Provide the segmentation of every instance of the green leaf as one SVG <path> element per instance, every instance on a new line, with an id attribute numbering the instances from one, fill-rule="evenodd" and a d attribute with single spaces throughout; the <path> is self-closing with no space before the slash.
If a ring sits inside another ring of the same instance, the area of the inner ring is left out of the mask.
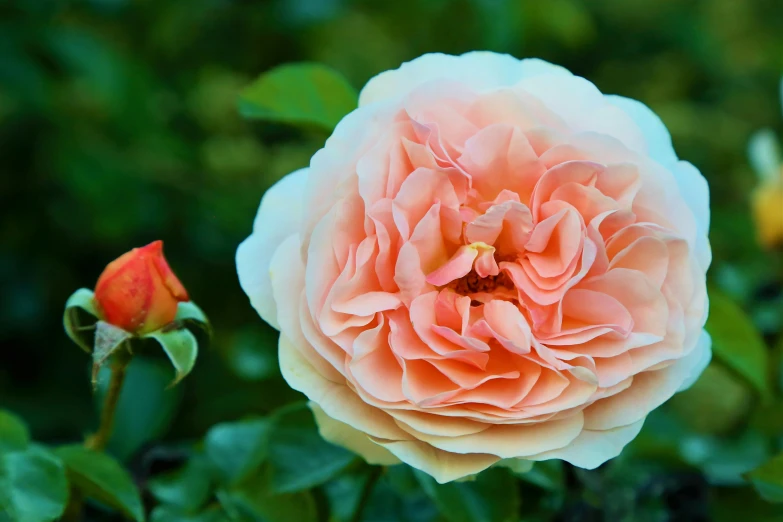
<path id="1" fill-rule="evenodd" d="M 537 486 L 545 490 L 555 492 L 562 491 L 564 487 L 564 480 L 563 465 L 562 461 L 556 460 L 549 460 L 535 463 L 532 469 L 523 473 L 515 473 L 521 480 Z"/>
<path id="2" fill-rule="evenodd" d="M 210 429 L 205 439 L 205 445 L 206 453 L 210 461 L 220 473 L 223 480 L 229 483 L 235 483 L 242 480 L 256 470 L 266 458 L 272 426 L 272 421 L 268 419 L 255 419 L 240 422 L 219 424 Z"/>
<path id="3" fill-rule="evenodd" d="M 309 491 L 305 491 L 293 493 L 275 494 L 270 490 L 266 470 L 264 468 L 238 486 L 230 489 L 218 491 L 217 496 L 221 504 L 232 520 L 239 522 L 315 522 L 318 518 L 314 499 Z"/>
<path id="4" fill-rule="evenodd" d="M 755 399 L 755 394 L 737 374 L 718 362 L 712 362 L 707 367 L 697 381 L 688 389 L 675 395 L 669 403 L 670 410 L 675 412 L 684 424 L 699 433 L 725 433 L 730 431 L 746 418 Z"/>
<path id="5" fill-rule="evenodd" d="M 520 506 L 520 499 L 516 482 L 510 472 L 502 468 L 491 468 L 479 474 L 476 480 L 443 484 L 439 484 L 430 476 L 416 469 L 415 474 L 425 492 L 432 499 L 449 522 L 501 522 L 517 520 Z"/>
<path id="6" fill-rule="evenodd" d="M 708 520 L 712 522 L 734 522 L 743 521 L 752 522 L 780 522 L 783 518 L 783 505 L 765 502 L 751 487 L 738 487 L 736 488 L 723 488 L 714 491 L 711 500 L 711 507 Z"/>
<path id="7" fill-rule="evenodd" d="M 93 349 L 93 344 L 95 320 L 99 315 L 94 303 L 94 295 L 92 291 L 88 289 L 82 288 L 73 293 L 66 302 L 63 320 L 65 331 L 70 338 L 86 352 L 91 353 Z"/>
<path id="8" fill-rule="evenodd" d="M 444 517 L 439 515 L 437 506 L 423 490 L 412 468 L 404 464 L 388 466 L 372 488 L 364 508 L 361 514 L 361 520 L 391 522 L 443 522 Z"/>
<path id="9" fill-rule="evenodd" d="M 127 366 L 124 382 L 116 408 L 114 427 L 107 447 L 109 452 L 122 461 L 128 459 L 147 442 L 158 439 L 168 431 L 183 395 L 183 388 L 165 389 L 171 378 L 169 368 L 166 361 L 135 355 Z M 95 399 L 99 408 L 103 405 L 111 371 L 109 367 L 103 367 Z"/>
<path id="10" fill-rule="evenodd" d="M 222 509 L 218 509 L 213 508 L 197 514 L 190 514 L 172 506 L 159 506 L 153 510 L 150 518 L 151 522 L 230 522 L 231 520 Z"/>
<path id="11" fill-rule="evenodd" d="M 59 519 L 63 512 L 68 500 L 68 484 L 64 467 L 61 461 L 50 453 L 39 448 L 31 448 L 25 451 L 7 453 L 0 457 L 0 519 L 4 511 L 16 522 L 41 522 Z"/>
<path id="12" fill-rule="evenodd" d="M 752 167 L 760 179 L 772 181 L 778 178 L 782 161 L 777 137 L 773 131 L 767 128 L 756 132 L 752 135 L 748 143 L 748 157 Z"/>
<path id="13" fill-rule="evenodd" d="M 192 332 L 185 328 L 167 331 L 164 329 L 149 333 L 147 336 L 158 341 L 174 367 L 176 374 L 175 378 L 171 385 L 174 386 L 187 376 L 194 367 L 198 353 L 198 343 L 196 338 Z"/>
<path id="14" fill-rule="evenodd" d="M 323 439 L 319 433 L 312 414 L 305 404 L 293 410 L 289 409 L 277 416 L 270 440 L 269 453 L 269 461 L 271 472 L 271 488 L 277 492 L 292 492 L 310 488 L 322 484 L 346 468 L 355 458 L 354 454 Z"/>
<path id="15" fill-rule="evenodd" d="M 683 460 L 689 464 L 699 467 L 710 483 L 714 485 L 737 486 L 746 483 L 743 475 L 763 464 L 771 455 L 768 439 L 756 430 L 747 429 L 739 435 L 734 437 L 722 436 L 710 436 L 689 434 L 682 437 L 679 442 L 679 450 Z"/>
<path id="16" fill-rule="evenodd" d="M 116 509 L 135 520 L 143 522 L 145 518 L 141 499 L 138 491 L 127 471 L 108 455 L 87 449 L 79 445 L 71 445 L 58 448 L 55 452 L 65 464 L 72 484 L 87 496 Z"/>
<path id="17" fill-rule="evenodd" d="M 315 125 L 331 131 L 344 116 L 356 108 L 358 103 L 358 95 L 355 89 L 337 72 L 323 65 L 315 63 L 296 63 L 279 66 L 263 74 L 253 83 L 242 91 L 239 100 L 239 112 L 245 117 L 298 125 Z"/>
<path id="18" fill-rule="evenodd" d="M 204 505 L 210 496 L 212 483 L 211 468 L 209 463 L 203 455 L 197 455 L 189 459 L 182 468 L 174 472 L 157 476 L 149 481 L 148 488 L 158 501 L 188 512 L 194 512 Z"/>
<path id="19" fill-rule="evenodd" d="M 133 336 L 129 332 L 103 321 L 98 321 L 96 325 L 94 346 L 92 354 L 93 356 L 92 379 L 93 387 L 97 386 L 99 371 L 109 357 L 122 347 L 124 342 Z"/>
<path id="20" fill-rule="evenodd" d="M 328 500 L 330 510 L 330 520 L 337 522 L 351 522 L 356 520 L 356 513 L 359 508 L 365 488 L 366 488 L 374 470 L 366 466 L 360 470 L 350 473 L 344 473 L 330 480 L 323 485 L 323 490 Z"/>
<path id="21" fill-rule="evenodd" d="M 23 421 L 15 415 L 5 410 L 0 410 L 0 455 L 6 452 L 23 450 L 26 449 L 30 441 L 29 431 Z"/>
<path id="22" fill-rule="evenodd" d="M 783 454 L 782 452 L 765 463 L 745 475 L 753 484 L 756 489 L 763 498 L 768 501 L 778 503 L 783 503 Z"/>
<path id="23" fill-rule="evenodd" d="M 730 299 L 716 290 L 710 290 L 710 312 L 706 327 L 712 338 L 714 355 L 747 381 L 766 399 L 770 397 L 770 386 L 768 376 L 768 350 L 763 340 L 751 321 L 741 308 Z"/>

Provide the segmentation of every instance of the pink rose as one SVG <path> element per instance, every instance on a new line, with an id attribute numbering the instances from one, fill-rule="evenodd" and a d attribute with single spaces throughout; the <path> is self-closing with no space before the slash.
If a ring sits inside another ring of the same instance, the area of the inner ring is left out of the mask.
<path id="1" fill-rule="evenodd" d="M 237 250 L 237 264 L 241 285 L 262 317 L 281 331 L 278 355 L 285 380 L 308 397 L 324 437 L 362 455 L 370 463 L 404 462 L 444 482 L 473 474 L 506 459 L 559 459 L 590 469 L 615 456 L 637 435 L 647 414 L 696 379 L 710 359 L 710 341 L 703 328 L 707 313 L 705 274 L 710 262 L 708 186 L 696 167 L 677 158 L 664 124 L 643 104 L 626 98 L 604 95 L 591 83 L 547 62 L 477 51 L 461 56 L 429 54 L 372 78 L 361 93 L 359 108 L 345 117 L 308 167 L 286 176 L 264 195 L 252 234 Z"/>

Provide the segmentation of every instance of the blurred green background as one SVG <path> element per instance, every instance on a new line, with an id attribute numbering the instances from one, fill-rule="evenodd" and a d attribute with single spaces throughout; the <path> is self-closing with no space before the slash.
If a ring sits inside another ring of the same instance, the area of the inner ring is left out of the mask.
<path id="1" fill-rule="evenodd" d="M 121 408 L 121 424 L 111 450 L 142 475 L 157 450 L 202 437 L 212 424 L 268 411 L 299 398 L 284 383 L 277 370 L 275 333 L 258 318 L 239 287 L 234 266 L 234 249 L 248 235 L 262 192 L 287 172 L 306 165 L 327 135 L 268 123 L 242 121 L 236 110 L 237 92 L 261 73 L 281 63 L 304 60 L 324 63 L 342 72 L 357 89 L 376 74 L 429 51 L 456 53 L 485 49 L 554 61 L 593 81 L 602 91 L 640 99 L 655 109 L 670 129 L 678 155 L 700 167 L 711 188 L 713 261 L 709 283 L 731 301 L 728 323 L 739 313 L 763 337 L 768 365 L 778 364 L 783 308 L 781 253 L 760 248 L 748 204 L 757 179 L 746 158 L 747 140 L 759 128 L 783 129 L 778 87 L 783 66 L 783 4 L 778 0 L 401 0 L 385 2 L 366 0 L 27 0 L 0 3 L 0 214 L 0 406 L 19 413 L 31 426 L 35 439 L 53 443 L 78 440 L 95 425 L 96 415 L 88 379 L 89 359 L 65 338 L 61 321 L 64 301 L 78 287 L 92 287 L 105 264 L 130 248 L 163 238 L 170 264 L 214 325 L 216 337 L 183 387 L 163 392 L 170 370 L 157 359 L 136 363 Z M 746 510 L 744 520 L 783 520 L 783 514 L 760 501 L 739 476 L 781 447 L 783 403 L 771 397 L 761 402 L 753 379 L 718 359 L 694 389 L 676 399 L 649 421 L 635 446 L 640 458 L 657 464 L 638 478 L 631 470 L 646 470 L 629 450 L 624 471 L 570 472 L 567 500 L 547 508 L 555 520 L 735 520 L 731 506 Z M 648 517 L 638 510 L 646 502 L 655 504 Z M 779 394 L 780 382 L 774 382 L 769 397 Z"/>

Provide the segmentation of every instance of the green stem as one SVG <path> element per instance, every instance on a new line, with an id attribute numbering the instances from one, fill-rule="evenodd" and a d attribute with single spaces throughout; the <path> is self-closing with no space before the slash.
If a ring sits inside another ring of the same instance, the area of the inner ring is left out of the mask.
<path id="1" fill-rule="evenodd" d="M 84 447 L 96 451 L 104 451 L 112 433 L 116 409 L 131 356 L 128 345 L 128 351 L 119 351 L 112 362 L 110 382 L 104 401 L 103 407 L 101 411 L 99 429 L 85 440 Z M 63 515 L 63 520 L 77 522 L 82 520 L 83 502 L 84 497 L 81 491 L 75 487 L 71 487 L 69 500 Z"/>
<path id="2" fill-rule="evenodd" d="M 119 356 L 112 366 L 109 386 L 104 400 L 99 427 L 96 433 L 87 438 L 85 442 L 85 447 L 97 451 L 103 451 L 108 443 L 113 429 L 116 408 L 125 378 L 129 358 L 125 357 Z"/>
<path id="3" fill-rule="evenodd" d="M 71 487 L 68 503 L 62 516 L 62 520 L 70 522 L 78 522 L 83 520 L 82 511 L 83 495 L 78 489 Z"/>
<path id="4" fill-rule="evenodd" d="M 384 468 L 380 466 L 373 466 L 369 477 L 365 484 L 356 510 L 353 517 L 352 522 L 360 522 L 362 519 L 362 514 L 369 500 L 374 487 L 381 475 Z"/>

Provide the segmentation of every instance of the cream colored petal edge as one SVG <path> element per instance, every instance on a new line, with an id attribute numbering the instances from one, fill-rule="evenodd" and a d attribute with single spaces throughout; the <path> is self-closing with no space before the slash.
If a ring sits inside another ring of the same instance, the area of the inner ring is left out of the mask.
<path id="1" fill-rule="evenodd" d="M 694 351 L 690 355 L 693 359 L 694 363 L 692 367 L 689 375 L 678 388 L 678 392 L 686 390 L 692 386 L 698 379 L 711 361 L 712 357 L 712 351 L 711 349 L 712 343 L 710 335 L 703 329 Z"/>
<path id="2" fill-rule="evenodd" d="M 425 443 L 418 441 L 389 441 L 374 438 L 375 442 L 387 449 L 405 463 L 428 474 L 441 484 L 457 480 L 480 472 L 501 460 L 497 456 L 484 454 L 457 454 L 439 450 Z"/>
<path id="3" fill-rule="evenodd" d="M 308 404 L 313 413 L 321 435 L 326 440 L 356 453 L 369 463 L 379 465 L 392 465 L 401 463 L 400 459 L 383 447 L 374 442 L 364 433 L 344 423 L 330 417 L 315 403 L 311 401 Z"/>
<path id="4" fill-rule="evenodd" d="M 298 232 L 302 219 L 303 196 L 307 181 L 308 169 L 300 169 L 284 177 L 266 191 L 262 199 L 254 222 L 252 234 L 239 245 L 236 254 L 236 264 L 240 285 L 250 300 L 251 304 L 263 319 L 275 328 L 279 329 L 276 306 L 272 292 L 269 270 L 271 260 L 277 248 L 289 236 Z"/>
<path id="5" fill-rule="evenodd" d="M 642 102 L 616 95 L 605 95 L 608 101 L 628 114 L 641 129 L 648 147 L 648 153 L 654 160 L 672 171 L 677 182 L 681 195 L 693 213 L 699 226 L 700 234 L 699 252 L 700 261 L 704 264 L 705 255 L 704 248 L 709 248 L 707 237 L 710 222 L 709 199 L 709 188 L 706 180 L 697 168 L 687 161 L 679 161 L 675 152 L 670 134 L 660 117 Z M 710 264 L 708 260 L 704 269 Z"/>
<path id="6" fill-rule="evenodd" d="M 380 439 L 401 440 L 410 439 L 410 435 L 398 427 L 391 417 L 383 411 L 364 402 L 344 383 L 331 381 L 323 377 L 299 352 L 284 332 L 280 337 L 278 349 L 281 373 L 291 387 L 303 393 L 312 401 L 319 405 L 328 416 L 349 425 L 358 430 Z"/>
<path id="7" fill-rule="evenodd" d="M 502 459 L 522 458 L 567 446 L 580 435 L 584 424 L 582 412 L 578 412 L 566 418 L 534 424 L 512 425 L 494 425 L 481 432 L 460 436 L 444 437 L 417 433 L 416 438 L 438 449 L 451 453 L 462 454 L 481 453 L 494 455 Z"/>
<path id="8" fill-rule="evenodd" d="M 397 69 L 386 71 L 372 78 L 360 92 L 359 107 L 404 95 L 423 83 L 437 79 L 456 80 L 478 91 L 482 91 L 515 85 L 521 79 L 542 74 L 559 74 L 572 75 L 566 69 L 540 59 L 532 58 L 521 60 L 509 55 L 484 51 L 474 51 L 457 56 L 438 53 L 426 54 L 403 64 Z"/>
<path id="9" fill-rule="evenodd" d="M 575 466 L 586 469 L 593 469 L 620 454 L 625 446 L 637 436 L 641 429 L 645 420 L 644 418 L 629 425 L 603 431 L 585 430 L 567 446 L 556 450 L 546 452 L 528 458 L 537 461 L 555 459 L 560 459 L 568 462 Z"/>
<path id="10" fill-rule="evenodd" d="M 617 95 L 605 95 L 606 100 L 622 110 L 631 117 L 641 130 L 643 134 L 648 147 L 648 153 L 654 160 L 663 165 L 669 167 L 678 161 L 669 132 L 659 116 L 646 105 L 640 101 Z"/>

